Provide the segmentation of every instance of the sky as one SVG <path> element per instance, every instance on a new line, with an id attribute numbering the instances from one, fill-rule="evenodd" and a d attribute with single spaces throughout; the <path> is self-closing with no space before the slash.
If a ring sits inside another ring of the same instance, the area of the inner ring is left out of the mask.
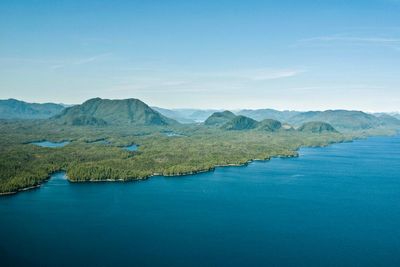
<path id="1" fill-rule="evenodd" d="M 171 0 L 155 1 L 89 1 L 46 1 L 0 0 L 0 99 L 15 98 L 30 102 L 49 102 L 77 104 L 94 97 L 115 99 L 138 98 L 150 105 L 168 108 L 216 108 L 220 109 L 261 108 L 273 108 L 283 110 L 310 110 L 347 109 L 370 111 L 400 111 L 400 0 L 341 0 L 219 1 L 175 1 Z"/>

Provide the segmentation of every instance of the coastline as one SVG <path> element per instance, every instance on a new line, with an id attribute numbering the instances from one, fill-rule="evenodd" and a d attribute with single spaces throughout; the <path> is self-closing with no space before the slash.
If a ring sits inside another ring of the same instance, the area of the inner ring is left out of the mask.
<path id="1" fill-rule="evenodd" d="M 43 184 L 39 184 L 37 185 L 31 186 L 19 189 L 15 191 L 7 192 L 0 192 L 0 196 L 7 196 L 14 195 L 20 192 L 25 191 L 36 189 L 37 189 Z M 44 181 L 45 183 L 48 179 L 45 181 Z"/>
<path id="2" fill-rule="evenodd" d="M 209 168 L 181 173 L 174 174 L 170 174 L 154 173 L 150 175 L 142 177 L 131 179 L 113 179 L 95 180 L 91 180 L 77 181 L 71 180 L 67 177 L 68 182 L 75 183 L 82 183 L 121 182 L 128 182 L 143 181 L 151 178 L 157 176 L 172 177 L 176 177 L 192 175 L 213 171 L 217 168 L 222 167 L 244 167 L 253 162 L 260 161 L 268 161 L 274 158 L 295 158 L 299 157 L 299 150 L 302 148 L 321 148 L 326 147 L 330 145 L 344 143 L 352 142 L 356 140 L 360 140 L 365 139 L 370 137 L 387 136 L 393 136 L 397 134 L 391 134 L 389 135 L 382 135 L 360 136 L 355 136 L 347 140 L 336 141 L 329 142 L 325 144 L 308 146 L 300 146 L 290 154 L 284 155 L 280 155 L 270 156 L 264 159 L 254 158 L 255 159 L 250 159 L 243 163 L 232 163 L 215 165 Z M 10 192 L 4 192 L 0 193 L 0 197 L 14 195 L 20 192 L 26 191 L 39 188 L 41 185 L 49 180 L 53 174 L 63 170 L 60 170 L 49 174 L 47 178 L 40 184 L 23 188 Z"/>
<path id="3" fill-rule="evenodd" d="M 264 159 L 254 158 L 256 159 L 250 159 L 243 163 L 232 163 L 215 165 L 212 167 L 205 169 L 175 174 L 170 174 L 154 173 L 150 175 L 133 179 L 114 179 L 94 180 L 90 180 L 78 181 L 70 180 L 67 176 L 67 181 L 71 183 L 97 183 L 120 182 L 128 182 L 143 181 L 151 178 L 157 176 L 172 177 L 176 177 L 192 175 L 214 171 L 216 168 L 225 167 L 244 167 L 253 162 L 260 161 L 268 161 L 274 158 L 292 158 L 299 157 L 298 150 L 303 147 L 298 147 L 292 154 L 284 155 L 277 155 L 268 157 Z M 20 192 L 38 188 L 44 183 L 48 181 L 54 173 L 59 172 L 57 171 L 52 173 L 40 184 L 20 189 L 10 192 L 6 192 L 0 193 L 0 197 L 3 196 L 7 196 L 14 195 Z M 313 147 L 325 147 L 331 144 L 338 143 L 343 143 L 341 142 L 330 143 L 325 145 L 315 146 Z"/>

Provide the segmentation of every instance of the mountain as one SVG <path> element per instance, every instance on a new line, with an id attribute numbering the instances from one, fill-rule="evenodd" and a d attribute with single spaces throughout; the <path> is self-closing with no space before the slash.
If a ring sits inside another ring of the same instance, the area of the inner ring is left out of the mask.
<path id="1" fill-rule="evenodd" d="M 210 126 L 221 126 L 226 123 L 230 121 L 236 117 L 237 116 L 233 113 L 229 111 L 224 111 L 222 112 L 215 112 L 209 117 L 205 120 L 204 124 Z"/>
<path id="2" fill-rule="evenodd" d="M 228 130 L 246 130 L 253 129 L 257 127 L 259 123 L 255 120 L 245 116 L 239 115 L 240 116 L 236 116 L 232 119 L 224 124 L 221 128 Z"/>
<path id="3" fill-rule="evenodd" d="M 390 115 L 386 113 L 376 113 L 373 115 L 377 117 L 386 125 L 391 125 L 400 126 L 400 117 L 398 118 L 395 117 L 395 115 Z"/>
<path id="4" fill-rule="evenodd" d="M 60 113 L 65 107 L 61 104 L 47 103 L 43 104 L 33 103 L 29 103 L 22 101 L 14 99 L 8 99 L 6 100 L 0 100 L 0 119 L 46 119 Z"/>
<path id="5" fill-rule="evenodd" d="M 244 130 L 257 129 L 265 131 L 272 132 L 278 131 L 282 129 L 285 130 L 293 130 L 293 128 L 286 124 L 284 125 L 279 121 L 271 119 L 266 119 L 259 122 L 251 118 L 241 115 L 236 115 L 229 111 L 225 111 L 223 112 L 215 112 L 206 120 L 204 124 L 210 126 L 218 126 L 222 129 L 229 130 Z"/>
<path id="6" fill-rule="evenodd" d="M 149 125 L 164 125 L 175 124 L 177 122 L 162 115 L 141 101 L 137 99 L 111 100 L 98 98 L 94 98 L 87 101 L 82 104 L 67 108 L 60 114 L 52 118 L 61 123 L 71 125 L 85 125 L 126 124 Z"/>
<path id="7" fill-rule="evenodd" d="M 290 118 L 300 113 L 301 112 L 295 111 L 280 111 L 272 109 L 254 109 L 256 110 L 248 109 L 243 109 L 236 113 L 239 115 L 241 115 L 249 117 L 258 121 L 261 121 L 265 119 L 273 119 L 279 121 L 286 121 Z"/>
<path id="8" fill-rule="evenodd" d="M 259 129 L 262 130 L 270 132 L 280 131 L 278 130 L 282 129 L 282 124 L 280 121 L 271 119 L 265 119 L 261 121 L 258 126 Z"/>
<path id="9" fill-rule="evenodd" d="M 182 123 L 196 123 L 203 122 L 210 116 L 214 113 L 223 111 L 224 110 L 208 109 L 190 109 L 186 108 L 178 109 L 168 109 L 156 107 L 151 107 L 160 113 L 165 116 L 176 120 Z"/>
<path id="10" fill-rule="evenodd" d="M 325 111 L 314 111 L 304 112 L 296 115 L 288 119 L 288 123 L 293 125 L 298 126 L 307 122 L 316 121 L 325 122 L 330 124 L 337 129 L 354 130 L 368 129 L 378 127 L 384 125 L 384 122 L 378 118 L 370 114 L 359 111 L 335 110 L 329 110 Z"/>
<path id="11" fill-rule="evenodd" d="M 189 109 L 185 108 L 181 109 L 168 109 L 157 107 L 152 107 L 152 108 L 160 113 L 165 116 L 173 119 L 181 123 L 198 123 L 203 122 L 210 116 L 214 113 L 216 112 L 220 112 L 223 110 L 207 109 Z"/>
<path id="12" fill-rule="evenodd" d="M 394 116 L 392 117 L 396 117 L 395 118 L 400 120 L 400 113 L 396 112 L 395 113 L 391 113 L 388 115 Z"/>
<path id="13" fill-rule="evenodd" d="M 157 107 L 150 107 L 154 110 L 158 112 L 164 116 L 175 120 L 179 122 L 180 123 L 194 123 L 197 121 L 195 120 L 190 118 L 190 116 L 187 116 L 178 110 L 172 109 L 168 109 Z"/>
<path id="14" fill-rule="evenodd" d="M 178 112 L 184 117 L 188 119 L 192 120 L 196 122 L 203 122 L 210 116 L 214 113 L 223 111 L 224 110 L 208 109 L 174 109 Z"/>
<path id="15" fill-rule="evenodd" d="M 304 123 L 301 127 L 298 128 L 298 131 L 312 133 L 318 133 L 333 132 L 337 132 L 335 128 L 331 125 L 327 123 L 314 121 L 315 122 L 308 122 Z"/>

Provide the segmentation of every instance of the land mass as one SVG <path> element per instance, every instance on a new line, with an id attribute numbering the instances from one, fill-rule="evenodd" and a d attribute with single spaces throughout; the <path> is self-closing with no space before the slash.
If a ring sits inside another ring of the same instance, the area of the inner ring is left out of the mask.
<path id="1" fill-rule="evenodd" d="M 183 175 L 212 170 L 217 166 L 242 165 L 256 159 L 267 160 L 273 157 L 290 157 L 297 156 L 297 150 L 304 146 L 323 146 L 337 142 L 342 142 L 373 135 L 383 135 L 394 134 L 399 127 L 398 120 L 393 117 L 381 117 L 361 112 L 345 111 L 333 112 L 329 111 L 311 115 L 303 122 L 298 119 L 292 124 L 271 118 L 256 119 L 228 111 L 215 111 L 202 123 L 181 123 L 164 115 L 137 99 L 115 100 L 95 98 L 73 107 L 63 108 L 58 114 L 46 119 L 32 120 L 0 120 L 0 193 L 10 193 L 38 186 L 49 178 L 52 173 L 59 171 L 65 171 L 70 182 L 101 181 L 125 181 L 145 179 L 154 175 Z M 70 141 L 66 146 L 56 148 L 36 146 L 32 142 L 45 140 L 53 142 Z M 122 148 L 133 144 L 138 145 L 138 151 L 128 151 Z M 295 113 L 293 119 L 302 113 Z"/>
<path id="2" fill-rule="evenodd" d="M 64 105 L 51 103 L 37 104 L 39 103 L 29 103 L 22 101 L 14 99 L 8 99 L 6 100 L 0 100 L 0 119 L 44 119 L 49 118 L 55 115 L 60 113 L 65 107 Z"/>

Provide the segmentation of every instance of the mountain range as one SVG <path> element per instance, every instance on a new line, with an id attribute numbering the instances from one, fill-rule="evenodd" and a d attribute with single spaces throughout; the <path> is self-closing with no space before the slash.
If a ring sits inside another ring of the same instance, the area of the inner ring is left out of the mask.
<path id="1" fill-rule="evenodd" d="M 335 129 L 340 131 L 353 130 L 362 130 L 380 127 L 400 127 L 400 113 L 377 113 L 371 114 L 360 111 L 336 110 L 302 112 L 298 111 L 280 111 L 272 109 L 246 109 L 233 112 L 232 111 L 189 109 L 167 109 L 156 107 L 151 107 L 137 99 L 112 100 L 97 98 L 93 98 L 81 104 L 68 107 L 62 104 L 44 103 L 46 104 L 29 103 L 14 99 L 0 100 L 0 119 L 51 119 L 59 123 L 70 125 L 95 125 L 99 126 L 113 124 L 162 125 L 169 125 L 179 123 L 203 123 L 208 126 L 214 125 L 223 126 L 227 129 L 255 128 L 255 124 L 252 120 L 262 123 L 256 126 L 261 127 L 274 132 L 279 122 L 281 128 L 289 129 L 293 127 L 298 128 L 308 122 L 324 122 L 329 124 Z M 230 126 L 226 125 L 230 121 Z"/>
<path id="2" fill-rule="evenodd" d="M 248 130 L 255 129 L 263 131 L 271 132 L 284 131 L 291 131 L 295 129 L 287 125 L 283 125 L 280 121 L 272 119 L 266 119 L 259 121 L 253 119 L 242 115 L 236 115 L 229 111 L 225 111 L 221 112 L 215 112 L 203 123 L 207 126 L 212 127 L 218 127 L 224 130 Z M 338 131 L 331 125 L 329 123 L 317 121 L 313 121 L 309 122 L 306 122 L 300 126 L 297 130 L 303 132 L 313 133 L 334 132 Z"/>
<path id="3" fill-rule="evenodd" d="M 61 104 L 47 103 L 42 104 L 34 103 L 29 103 L 22 101 L 14 99 L 9 99 L 5 100 L 0 100 L 0 119 L 44 119 L 49 118 L 55 115 L 60 113 L 65 107 L 65 106 Z"/>
<path id="4" fill-rule="evenodd" d="M 157 111 L 163 115 L 173 119 L 181 123 L 198 123 L 203 122 L 210 116 L 215 112 L 218 112 L 223 110 L 209 109 L 168 109 L 157 107 L 152 107 L 153 109 Z"/>

